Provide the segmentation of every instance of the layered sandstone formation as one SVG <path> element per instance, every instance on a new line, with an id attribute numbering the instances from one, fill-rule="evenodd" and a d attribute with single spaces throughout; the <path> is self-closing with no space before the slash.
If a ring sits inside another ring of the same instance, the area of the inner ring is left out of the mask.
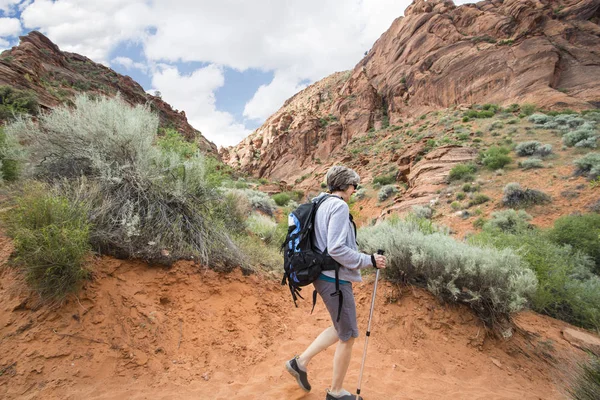
<path id="1" fill-rule="evenodd" d="M 34 91 L 42 109 L 51 109 L 67 102 L 77 94 L 82 92 L 112 96 L 118 93 L 130 104 L 148 104 L 159 115 L 161 126 L 175 128 L 187 138 L 196 142 L 202 150 L 217 155 L 217 147 L 189 124 L 184 112 L 175 110 L 160 98 L 146 93 L 143 88 L 130 77 L 121 75 L 111 69 L 100 64 L 95 63 L 86 57 L 75 53 L 62 52 L 57 46 L 41 33 L 32 30 L 28 35 L 20 37 L 20 45 L 3 52 L 0 56 L 0 85 L 8 85 L 18 89 Z"/>
<path id="2" fill-rule="evenodd" d="M 547 109 L 587 109 L 600 107 L 600 2 L 596 0 L 491 0 L 455 7 L 452 1 L 416 0 L 376 43 L 360 63 L 351 71 L 334 74 L 314 84 L 291 98 L 257 130 L 237 146 L 222 151 L 222 158 L 232 166 L 261 177 L 291 181 L 309 175 L 318 179 L 329 164 L 349 160 L 344 148 L 354 136 L 432 111 L 461 104 L 494 103 L 505 105 L 516 103 L 532 103 Z M 364 165 L 371 160 L 364 160 L 358 166 Z"/>

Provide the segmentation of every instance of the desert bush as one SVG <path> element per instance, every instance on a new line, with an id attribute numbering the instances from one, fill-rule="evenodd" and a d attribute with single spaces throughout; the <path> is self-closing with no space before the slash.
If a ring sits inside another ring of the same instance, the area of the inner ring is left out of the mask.
<path id="1" fill-rule="evenodd" d="M 495 121 L 489 126 L 488 130 L 491 131 L 503 128 L 504 127 L 504 123 L 500 121 Z"/>
<path id="2" fill-rule="evenodd" d="M 21 146 L 13 135 L 5 134 L 4 127 L 0 126 L 0 181 L 13 182 L 19 178 L 24 157 Z"/>
<path id="3" fill-rule="evenodd" d="M 59 300 L 77 288 L 83 279 L 89 277 L 89 271 L 83 267 L 85 259 L 90 253 L 89 236 L 90 227 L 87 221 L 87 210 L 84 204 L 73 202 L 51 190 L 43 184 L 29 181 L 15 194 L 16 206 L 6 217 L 8 235 L 13 238 L 15 249 L 15 262 L 23 269 L 28 283 L 45 299 Z"/>
<path id="4" fill-rule="evenodd" d="M 557 115 L 553 120 L 561 129 L 576 128 L 584 124 L 586 120 L 576 115 L 566 114 L 561 115 Z"/>
<path id="5" fill-rule="evenodd" d="M 194 156 L 199 149 L 195 143 L 186 141 L 180 133 L 173 129 L 170 128 L 162 130 L 162 135 L 157 138 L 156 143 L 159 148 L 166 152 L 173 152 L 184 158 L 190 158 Z"/>
<path id="6" fill-rule="evenodd" d="M 519 162 L 518 166 L 522 168 L 525 170 L 536 168 L 543 168 L 543 164 L 541 159 L 535 158 L 529 158 L 527 159 Z"/>
<path id="7" fill-rule="evenodd" d="M 509 209 L 500 211 L 492 212 L 491 219 L 485 222 L 482 227 L 484 230 L 492 232 L 496 231 L 515 234 L 524 232 L 532 228 L 532 226 L 529 221 L 532 219 L 531 215 L 522 210 L 515 211 L 514 209 Z"/>
<path id="8" fill-rule="evenodd" d="M 10 86 L 4 86 L 0 86 L 0 121 L 9 121 L 19 117 L 21 115 L 37 115 L 39 111 L 38 101 L 34 92 L 30 91 L 16 89 Z"/>
<path id="9" fill-rule="evenodd" d="M 373 227 L 363 228 L 359 231 L 359 242 L 365 252 L 372 253 L 379 249 L 384 249 L 389 265 L 384 272 L 389 280 L 396 281 L 402 280 L 403 272 L 410 281 L 424 285 L 440 299 L 450 302 L 461 302 L 467 304 L 487 323 L 491 325 L 507 317 L 509 313 L 522 309 L 527 302 L 526 298 L 535 292 L 537 283 L 534 273 L 523 265 L 520 258 L 511 250 L 501 250 L 472 246 L 462 242 L 458 242 L 446 234 L 438 232 L 425 234 L 415 222 L 390 219 Z"/>
<path id="10" fill-rule="evenodd" d="M 361 200 L 365 198 L 367 194 L 367 190 L 364 188 L 359 188 L 354 194 L 355 197 L 359 200 Z"/>
<path id="11" fill-rule="evenodd" d="M 520 107 L 521 111 L 525 116 L 529 116 L 533 114 L 535 112 L 536 108 L 536 106 L 532 104 L 526 103 Z"/>
<path id="12" fill-rule="evenodd" d="M 395 174 L 390 174 L 386 175 L 381 175 L 374 178 L 372 183 L 375 184 L 379 184 L 383 186 L 395 183 L 396 179 Z"/>
<path id="13" fill-rule="evenodd" d="M 494 116 L 495 112 L 491 110 L 485 110 L 481 111 L 473 110 L 469 110 L 465 113 L 463 118 L 466 117 L 470 119 L 473 118 L 482 119 L 486 118 L 490 118 Z"/>
<path id="14" fill-rule="evenodd" d="M 471 207 L 475 205 L 479 205 L 487 202 L 491 199 L 486 195 L 480 193 L 476 195 L 469 201 L 469 202 L 468 206 Z"/>
<path id="15" fill-rule="evenodd" d="M 245 222 L 252 210 L 252 207 L 247 197 L 238 191 L 225 191 L 220 197 L 220 201 L 216 202 L 211 208 L 211 215 L 214 222 L 218 224 L 227 232 L 235 236 L 245 234 Z"/>
<path id="16" fill-rule="evenodd" d="M 500 147 L 492 146 L 486 151 L 480 154 L 481 161 L 488 169 L 493 170 L 501 169 L 513 160 L 507 154 L 511 151 L 504 147 Z"/>
<path id="17" fill-rule="evenodd" d="M 481 233 L 470 238 L 470 243 L 478 245 L 492 245 L 499 249 L 511 249 L 517 253 L 531 270 L 535 271 L 539 283 L 535 292 L 529 294 L 532 306 L 535 311 L 566 321 L 575 325 L 591 329 L 600 329 L 600 278 L 594 275 L 590 270 L 594 265 L 588 257 L 578 252 L 574 253 L 570 247 L 554 244 L 538 231 L 530 229 L 524 230 L 517 234 L 505 233 L 495 229 L 485 230 Z"/>
<path id="18" fill-rule="evenodd" d="M 473 174 L 477 171 L 477 167 L 473 164 L 469 164 L 459 164 L 455 166 L 450 170 L 448 179 L 450 181 L 463 180 L 471 180 L 475 178 Z"/>
<path id="19" fill-rule="evenodd" d="M 520 157 L 536 155 L 542 157 L 549 156 L 552 152 L 552 147 L 550 144 L 546 144 L 542 145 L 539 141 L 529 141 L 523 142 L 518 144 L 515 148 L 515 151 Z"/>
<path id="20" fill-rule="evenodd" d="M 253 234 L 261 239 L 264 243 L 268 245 L 272 243 L 277 243 L 278 246 L 283 240 L 277 233 L 277 223 L 270 218 L 264 215 L 256 213 L 252 213 L 246 221 L 246 226 L 249 231 Z"/>
<path id="21" fill-rule="evenodd" d="M 378 200 L 380 201 L 384 201 L 389 198 L 392 194 L 394 194 L 398 192 L 398 190 L 395 185 L 385 185 L 379 190 L 378 195 Z"/>
<path id="22" fill-rule="evenodd" d="M 430 219 L 433 215 L 434 210 L 430 207 L 428 206 L 424 206 L 416 205 L 412 207 L 412 212 L 417 218 Z"/>
<path id="23" fill-rule="evenodd" d="M 60 107 L 40 116 L 38 124 L 28 120 L 18 120 L 5 129 L 28 143 L 35 176 L 48 181 L 60 181 L 66 179 L 73 183 L 73 191 L 68 195 L 78 194 L 91 206 L 89 216 L 93 229 L 90 233 L 90 240 L 96 250 L 119 257 L 139 258 L 149 262 L 169 264 L 180 258 L 194 258 L 217 268 L 230 268 L 240 265 L 241 256 L 228 236 L 212 218 L 211 209 L 220 200 L 218 192 L 207 183 L 207 159 L 198 152 L 188 159 L 173 151 L 161 149 L 153 145 L 157 139 L 158 117 L 145 106 L 130 107 L 119 97 L 111 99 L 100 97 L 93 100 L 83 94 L 75 99 L 74 108 Z"/>
<path id="24" fill-rule="evenodd" d="M 577 167 L 575 173 L 577 175 L 583 175 L 587 176 L 591 180 L 596 179 L 600 174 L 600 153 L 589 153 L 581 158 L 574 161 L 574 163 Z"/>
<path id="25" fill-rule="evenodd" d="M 456 199 L 460 201 L 460 200 L 464 200 L 466 198 L 466 194 L 463 192 L 458 192 L 456 195 Z"/>
<path id="26" fill-rule="evenodd" d="M 584 147 L 593 148 L 597 147 L 597 143 L 598 135 L 595 129 L 582 127 L 574 131 L 569 132 L 564 135 L 562 140 L 565 145 L 569 147 Z"/>
<path id="27" fill-rule="evenodd" d="M 502 201 L 505 207 L 525 207 L 538 204 L 545 204 L 551 202 L 551 197 L 543 192 L 533 189 L 523 189 L 519 183 L 508 183 L 503 190 L 503 197 Z"/>
<path id="28" fill-rule="evenodd" d="M 538 141 L 526 141 L 528 142 L 523 142 L 518 144 L 515 148 L 515 151 L 518 156 L 530 156 L 534 154 L 541 145 L 542 144 Z"/>
<path id="29" fill-rule="evenodd" d="M 279 193 L 274 195 L 273 194 L 272 198 L 277 205 L 282 207 L 283 206 L 287 205 L 290 200 L 291 199 L 289 195 L 285 193 Z"/>
<path id="30" fill-rule="evenodd" d="M 537 125 L 542 125 L 547 123 L 548 122 L 553 120 L 553 118 L 545 114 L 537 113 L 539 114 L 534 114 L 529 116 L 528 121 L 533 123 Z"/>
<path id="31" fill-rule="evenodd" d="M 568 388 L 568 392 L 571 398 L 575 400 L 595 400 L 600 399 L 600 354 L 594 354 L 590 352 L 588 359 L 582 362 L 580 362 L 576 370 L 577 375 L 570 384 Z"/>
<path id="32" fill-rule="evenodd" d="M 282 274 L 283 256 L 278 247 L 271 245 L 266 245 L 259 237 L 250 235 L 240 235 L 233 238 L 236 246 L 237 246 L 247 259 L 248 268 L 256 272 L 264 271 L 269 272 L 278 279 L 281 280 Z"/>
<path id="33" fill-rule="evenodd" d="M 556 220 L 553 228 L 549 233 L 549 238 L 556 243 L 563 245 L 569 245 L 573 248 L 582 252 L 590 256 L 595 261 L 595 272 L 600 276 L 600 214 L 591 213 L 589 214 L 563 216 Z"/>
<path id="34" fill-rule="evenodd" d="M 276 208 L 276 204 L 274 200 L 269 197 L 266 193 L 251 189 L 238 189 L 234 191 L 246 197 L 251 206 L 252 209 L 259 211 L 269 216 L 273 216 L 274 212 Z"/>

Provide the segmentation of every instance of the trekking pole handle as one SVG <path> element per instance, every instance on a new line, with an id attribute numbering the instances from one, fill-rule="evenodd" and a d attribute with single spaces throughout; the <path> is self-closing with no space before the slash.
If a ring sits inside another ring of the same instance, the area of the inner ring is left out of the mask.
<path id="1" fill-rule="evenodd" d="M 359 400 L 359 396 L 361 391 L 361 385 L 364 368 L 365 365 L 368 342 L 370 336 L 372 317 L 374 309 L 375 302 L 377 289 L 377 285 L 379 280 L 380 269 L 377 269 L 371 305 L 369 316 L 368 325 L 365 340 L 364 350 L 363 353 L 363 357 L 359 374 L 359 380 L 357 388 L 357 392 L 355 400 Z M 377 253 L 379 255 L 384 255 L 384 250 L 378 248 Z"/>

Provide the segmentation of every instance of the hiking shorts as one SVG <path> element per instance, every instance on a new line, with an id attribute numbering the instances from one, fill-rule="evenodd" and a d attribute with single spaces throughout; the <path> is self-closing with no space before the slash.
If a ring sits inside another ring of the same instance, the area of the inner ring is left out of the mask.
<path id="1" fill-rule="evenodd" d="M 339 296 L 332 297 L 330 294 L 335 292 L 335 283 L 317 279 L 313 284 L 326 306 L 339 338 L 342 341 L 347 341 L 352 337 L 357 338 L 359 334 L 357 323 L 356 306 L 351 283 L 345 284 L 340 284 L 340 290 L 343 294 L 343 303 L 339 323 L 337 321 L 339 302 Z"/>

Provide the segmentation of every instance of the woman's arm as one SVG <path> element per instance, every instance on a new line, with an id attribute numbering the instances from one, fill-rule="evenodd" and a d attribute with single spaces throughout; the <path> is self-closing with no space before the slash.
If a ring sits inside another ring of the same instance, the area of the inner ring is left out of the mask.
<path id="1" fill-rule="evenodd" d="M 350 225 L 349 222 L 349 209 L 347 204 L 343 202 L 336 202 L 332 207 L 328 225 L 327 242 L 327 250 L 330 256 L 344 267 L 351 269 L 363 268 L 372 266 L 371 255 L 363 254 L 346 245 L 347 238 L 349 234 Z"/>

